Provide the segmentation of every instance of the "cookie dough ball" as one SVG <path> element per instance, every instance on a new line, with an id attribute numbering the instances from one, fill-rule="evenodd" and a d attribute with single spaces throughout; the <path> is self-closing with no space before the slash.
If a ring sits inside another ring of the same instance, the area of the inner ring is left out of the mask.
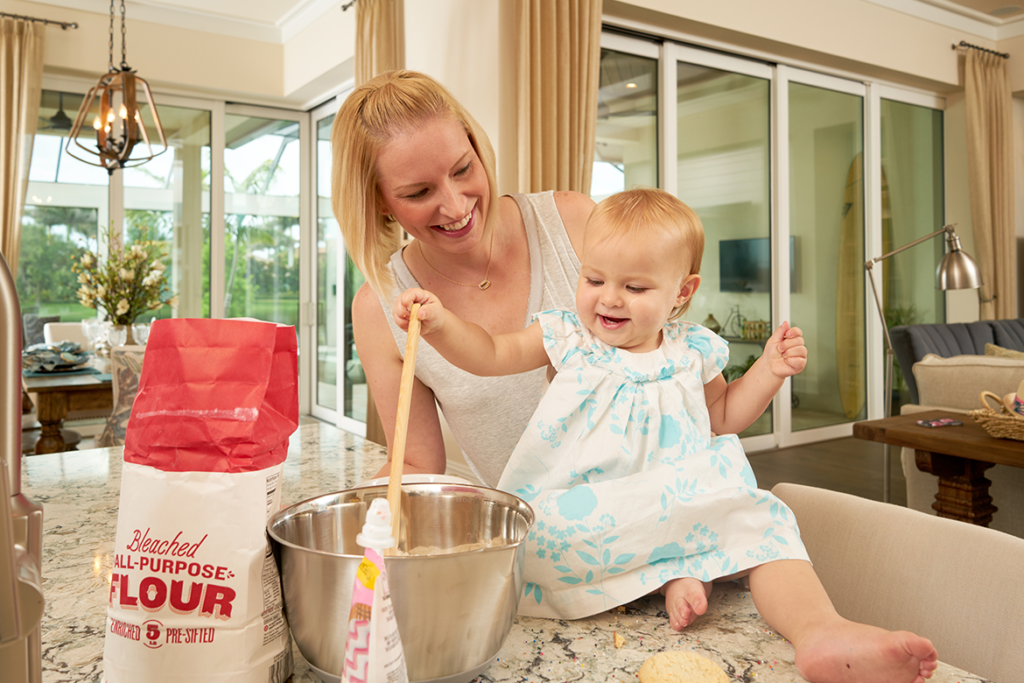
<path id="1" fill-rule="evenodd" d="M 641 683 L 729 683 L 729 678 L 723 669 L 709 659 L 691 652 L 677 651 L 657 653 L 646 660 L 640 668 L 639 675 Z"/>

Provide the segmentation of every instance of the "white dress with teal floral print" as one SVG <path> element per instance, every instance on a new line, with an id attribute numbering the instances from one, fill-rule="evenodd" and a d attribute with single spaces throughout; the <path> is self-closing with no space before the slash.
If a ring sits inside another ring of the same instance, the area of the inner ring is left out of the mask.
<path id="1" fill-rule="evenodd" d="M 545 346 L 557 374 L 510 459 L 497 487 L 526 499 L 536 513 L 536 523 L 526 539 L 525 593 L 518 610 L 526 616 L 575 619 L 598 613 L 655 591 L 671 579 L 690 576 L 707 582 L 775 559 L 808 559 L 792 512 L 776 497 L 757 488 L 755 478 L 736 435 L 712 436 L 703 386 L 721 372 L 728 359 L 727 343 L 701 325 L 685 322 L 666 324 L 660 349 L 640 355 L 620 350 L 596 339 L 571 312 L 549 311 L 535 316 L 542 326 Z"/>

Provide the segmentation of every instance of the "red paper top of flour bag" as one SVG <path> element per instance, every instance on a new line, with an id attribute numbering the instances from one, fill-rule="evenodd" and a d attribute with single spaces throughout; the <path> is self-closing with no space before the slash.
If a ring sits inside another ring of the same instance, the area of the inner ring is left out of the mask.
<path id="1" fill-rule="evenodd" d="M 154 321 L 146 347 L 138 389 L 126 430 L 124 460 L 168 471 L 199 471 L 240 472 L 260 470 L 285 461 L 289 437 L 298 427 L 297 339 L 294 327 L 253 320 L 168 319 Z"/>

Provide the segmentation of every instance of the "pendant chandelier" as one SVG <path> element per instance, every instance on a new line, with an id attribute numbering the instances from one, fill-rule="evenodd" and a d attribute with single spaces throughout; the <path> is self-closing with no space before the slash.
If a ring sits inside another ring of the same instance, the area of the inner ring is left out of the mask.
<path id="1" fill-rule="evenodd" d="M 116 169 L 139 166 L 167 150 L 167 144 L 153 97 L 147 82 L 136 74 L 126 62 L 125 0 L 120 1 L 121 27 L 121 63 L 117 69 L 113 64 L 115 11 L 114 0 L 110 1 L 109 70 L 85 96 L 68 138 L 66 152 L 81 162 L 105 168 L 111 176 Z M 155 125 L 155 137 L 163 148 L 154 153 L 150 138 L 139 111 L 138 98 L 141 89 Z M 95 140 L 82 139 L 83 128 L 88 131 L 90 117 Z M 98 100 L 98 114 L 92 104 Z M 89 154 L 79 156 L 83 151 Z"/>

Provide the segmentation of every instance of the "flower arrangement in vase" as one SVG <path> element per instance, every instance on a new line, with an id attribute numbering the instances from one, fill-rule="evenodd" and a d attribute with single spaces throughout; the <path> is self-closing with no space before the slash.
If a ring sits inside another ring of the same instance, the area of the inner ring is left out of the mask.
<path id="1" fill-rule="evenodd" d="M 86 250 L 71 268 L 77 274 L 80 285 L 78 292 L 79 300 L 82 305 L 105 312 L 109 322 L 116 326 L 125 326 L 127 333 L 127 343 L 132 344 L 131 325 L 146 310 L 157 310 L 166 305 L 177 307 L 178 297 L 170 294 L 165 274 L 166 267 L 163 262 L 166 254 L 158 243 L 147 239 L 147 231 L 143 227 L 139 239 L 127 248 L 115 239 L 112 224 L 108 230 L 109 253 L 105 261 L 101 261 L 96 253 Z"/>

